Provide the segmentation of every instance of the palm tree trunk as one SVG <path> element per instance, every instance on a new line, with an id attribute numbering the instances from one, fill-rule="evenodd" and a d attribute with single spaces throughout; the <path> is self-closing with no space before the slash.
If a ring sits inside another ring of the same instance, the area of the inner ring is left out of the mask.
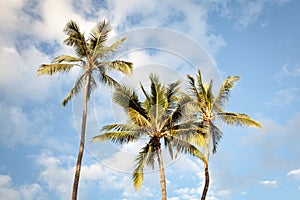
<path id="1" fill-rule="evenodd" d="M 160 173 L 160 182 L 161 186 L 162 200 L 167 200 L 166 187 L 165 175 L 163 161 L 162 156 L 161 145 L 159 140 L 158 139 L 157 147 L 157 151 L 158 161 Z"/>
<path id="2" fill-rule="evenodd" d="M 209 183 L 209 176 L 208 163 L 206 163 L 204 164 L 205 178 L 205 183 L 202 194 L 201 200 L 205 200 L 206 199 L 207 191 L 208 193 Z"/>
<path id="3" fill-rule="evenodd" d="M 86 83 L 84 93 L 83 111 L 82 118 L 82 123 L 81 132 L 80 145 L 77 160 L 75 175 L 73 184 L 72 199 L 73 200 L 77 200 L 78 187 L 79 183 L 81 167 L 82 159 L 84 150 L 85 140 L 86 123 L 87 117 L 87 107 L 88 95 L 89 89 L 90 75 L 88 75 L 86 79 Z"/>

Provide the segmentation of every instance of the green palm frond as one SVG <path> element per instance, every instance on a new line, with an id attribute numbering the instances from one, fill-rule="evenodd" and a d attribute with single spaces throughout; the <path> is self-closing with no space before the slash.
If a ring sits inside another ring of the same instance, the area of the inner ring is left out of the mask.
<path id="1" fill-rule="evenodd" d="M 143 93 L 146 98 L 144 102 L 142 104 L 145 109 L 145 110 L 149 111 L 151 106 L 151 101 L 150 94 L 146 92 L 146 91 L 143 86 L 141 82 L 140 83 L 140 87 Z"/>
<path id="2" fill-rule="evenodd" d="M 212 121 L 210 124 L 210 134 L 212 138 L 212 142 L 213 148 L 212 152 L 215 153 L 217 152 L 217 146 L 219 142 L 222 137 L 222 132 L 217 126 L 216 127 Z"/>
<path id="3" fill-rule="evenodd" d="M 179 91 L 179 86 L 181 82 L 180 80 L 174 82 L 170 84 L 169 84 L 166 90 L 166 102 L 164 107 L 166 110 L 169 106 L 177 101 L 177 96 L 179 95 L 177 95 Z"/>
<path id="4" fill-rule="evenodd" d="M 151 127 L 151 122 L 144 116 L 142 114 L 136 110 L 132 108 L 129 108 L 128 114 L 131 120 L 138 125 L 145 128 L 150 127 Z"/>
<path id="5" fill-rule="evenodd" d="M 102 59 L 107 57 L 107 55 L 115 52 L 117 48 L 119 48 L 122 43 L 127 39 L 125 38 L 121 38 L 121 39 L 117 41 L 111 45 L 107 47 L 105 47 L 102 45 L 97 45 L 94 49 L 92 58 L 93 57 L 94 59 L 98 59 L 98 58 Z"/>
<path id="6" fill-rule="evenodd" d="M 62 55 L 60 56 L 59 56 L 53 59 L 52 63 L 56 63 L 67 62 L 76 63 L 80 62 L 84 62 L 85 61 L 80 58 L 74 57 L 75 56 L 66 55 Z"/>
<path id="7" fill-rule="evenodd" d="M 190 111 L 190 107 L 192 100 L 189 96 L 184 94 L 183 96 L 179 97 L 178 97 L 175 109 L 174 109 L 170 115 L 172 121 L 176 123 L 178 122 L 184 117 L 188 115 Z"/>
<path id="8" fill-rule="evenodd" d="M 75 84 L 65 99 L 63 100 L 62 105 L 65 106 L 67 105 L 69 101 L 72 97 L 77 95 L 81 90 L 85 83 L 86 79 L 86 73 L 85 73 L 82 75 L 76 80 Z"/>
<path id="9" fill-rule="evenodd" d="M 199 94 L 203 96 L 205 101 L 207 102 L 207 98 L 206 100 L 207 97 L 206 90 L 203 83 L 202 78 L 201 72 L 199 68 L 197 72 L 197 76 L 198 90 Z"/>
<path id="10" fill-rule="evenodd" d="M 156 106 L 160 105 L 161 106 L 163 107 L 165 103 L 165 99 L 166 100 L 164 95 L 165 93 L 165 87 L 161 85 L 159 78 L 157 74 L 151 73 L 149 79 L 150 77 L 151 85 L 150 83 L 151 93 L 151 105 Z"/>
<path id="11" fill-rule="evenodd" d="M 101 128 L 100 132 L 105 130 L 106 131 L 116 130 L 117 131 L 141 131 L 144 129 L 140 129 L 140 127 L 133 123 L 129 123 L 131 124 L 112 124 L 106 125 Z"/>
<path id="12" fill-rule="evenodd" d="M 42 64 L 38 70 L 37 73 L 38 77 L 40 75 L 52 75 L 59 72 L 68 72 L 73 68 L 74 64 L 64 64 L 61 63 L 57 64 Z"/>
<path id="13" fill-rule="evenodd" d="M 145 127 L 150 125 L 147 114 L 145 110 L 142 106 L 142 104 L 139 100 L 137 95 L 136 94 L 132 89 L 125 86 L 121 86 L 116 88 L 115 92 L 113 94 L 113 100 L 122 107 L 125 111 L 129 115 L 130 119 L 138 125 Z"/>
<path id="14" fill-rule="evenodd" d="M 146 146 L 142 148 L 137 157 L 135 160 L 136 162 L 136 167 L 134 170 L 132 180 L 133 178 L 133 183 L 134 187 L 138 190 L 140 189 L 144 178 L 143 170 L 145 165 L 149 165 L 153 167 L 154 167 L 154 160 L 155 150 L 151 142 L 149 142 Z"/>
<path id="15" fill-rule="evenodd" d="M 251 126 L 256 127 L 262 129 L 263 129 L 262 125 L 249 117 L 248 115 L 244 114 L 229 112 L 224 112 L 222 113 L 218 113 L 218 116 L 226 123 L 230 125 L 248 126 Z"/>
<path id="16" fill-rule="evenodd" d="M 240 79 L 239 76 L 233 76 L 235 77 L 229 76 L 224 80 L 224 81 L 217 95 L 214 100 L 213 105 L 213 109 L 219 112 L 222 112 L 222 109 L 225 105 L 226 101 L 227 101 L 230 94 L 231 89 L 234 87 L 235 82 L 239 80 Z"/>
<path id="17" fill-rule="evenodd" d="M 171 139 L 170 141 L 167 137 L 163 137 L 164 141 L 164 144 L 165 148 L 168 148 L 169 154 L 172 160 L 174 158 L 172 144 L 171 143 Z"/>
<path id="18" fill-rule="evenodd" d="M 94 52 L 103 47 L 104 45 L 103 43 L 107 40 L 108 36 L 108 34 L 111 30 L 111 26 L 104 20 L 103 21 L 98 23 L 91 31 L 89 39 L 89 48 L 93 50 L 94 50 Z"/>
<path id="19" fill-rule="evenodd" d="M 64 43 L 69 46 L 73 46 L 73 48 L 77 56 L 78 55 L 80 57 L 87 57 L 89 54 L 87 45 L 85 37 L 83 33 L 81 33 L 78 25 L 75 21 L 71 20 L 66 24 L 66 28 L 65 26 L 64 31 L 69 37 L 68 38 L 64 40 Z"/>
<path id="20" fill-rule="evenodd" d="M 87 98 L 89 101 L 92 92 L 97 88 L 97 83 L 93 76 L 90 76 L 89 81 L 89 85 L 87 89 Z"/>
<path id="21" fill-rule="evenodd" d="M 202 100 L 203 102 L 202 97 L 198 91 L 198 89 L 197 89 L 195 80 L 192 76 L 188 75 L 187 75 L 189 86 L 190 84 L 190 88 L 189 89 L 193 97 L 195 97 L 197 100 L 197 102 L 202 102 Z"/>
<path id="22" fill-rule="evenodd" d="M 101 67 L 105 66 L 107 70 L 116 70 L 122 72 L 124 74 L 131 76 L 132 74 L 133 67 L 133 63 L 120 60 L 114 60 L 116 61 L 108 62 L 102 62 L 97 66 Z"/>
<path id="23" fill-rule="evenodd" d="M 118 87 L 119 85 L 119 83 L 111 77 L 104 71 L 100 71 L 99 69 L 99 74 L 98 78 L 100 82 L 110 87 Z"/>
<path id="24" fill-rule="evenodd" d="M 188 142 L 184 140 L 178 139 L 175 137 L 173 138 L 172 139 L 172 144 L 175 149 L 180 153 L 189 154 L 200 159 L 205 163 L 207 163 L 206 159 L 202 152 L 197 149 L 199 148 L 197 148 L 189 142 Z"/>
<path id="25" fill-rule="evenodd" d="M 98 142 L 107 141 L 109 140 L 114 143 L 121 144 L 126 144 L 130 142 L 133 142 L 139 139 L 139 137 L 141 134 L 141 132 L 134 130 L 128 130 L 124 131 L 116 131 L 106 132 L 100 135 L 98 135 L 92 138 L 92 142 Z"/>
<path id="26" fill-rule="evenodd" d="M 209 83 L 208 87 L 206 91 L 207 99 L 207 105 L 209 105 L 209 109 L 211 110 L 211 107 L 213 103 L 214 99 L 213 91 L 212 90 L 213 85 L 213 81 L 211 78 L 210 85 Z"/>

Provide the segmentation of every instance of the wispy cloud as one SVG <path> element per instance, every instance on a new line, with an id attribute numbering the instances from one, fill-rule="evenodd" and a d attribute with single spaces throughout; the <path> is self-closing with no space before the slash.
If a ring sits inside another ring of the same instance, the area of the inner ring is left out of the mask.
<path id="1" fill-rule="evenodd" d="M 299 65 L 293 66 L 290 65 L 292 64 L 286 64 L 282 66 L 280 70 L 274 77 L 274 78 L 279 79 L 280 79 L 288 77 L 300 77 L 300 67 Z"/>
<path id="2" fill-rule="evenodd" d="M 278 188 L 278 181 L 276 180 L 261 180 L 263 181 L 259 181 L 259 185 L 260 184 L 264 186 Z"/>
<path id="3" fill-rule="evenodd" d="M 285 3 L 287 3 L 291 0 L 272 0 L 258 1 L 260 0 L 253 1 L 249 0 L 245 0 L 243 1 L 239 1 L 235 3 L 233 3 L 230 1 L 221 1 L 221 12 L 224 18 L 225 17 L 226 17 L 235 21 L 234 26 L 236 30 L 242 31 L 246 29 L 249 26 L 255 23 L 259 18 L 263 12 L 263 10 L 266 8 L 264 7 L 278 5 Z M 263 29 L 266 23 L 267 22 L 263 22 L 262 27 Z"/>
<path id="4" fill-rule="evenodd" d="M 287 176 L 294 177 L 292 178 L 300 179 L 300 169 L 296 169 L 289 171 L 287 174 Z"/>
<path id="5" fill-rule="evenodd" d="M 282 107 L 292 103 L 299 100 L 299 93 L 298 95 L 299 88 L 290 88 L 288 89 L 280 90 L 275 93 L 272 99 L 267 102 L 264 103 L 265 105 L 270 106 L 277 106 Z"/>

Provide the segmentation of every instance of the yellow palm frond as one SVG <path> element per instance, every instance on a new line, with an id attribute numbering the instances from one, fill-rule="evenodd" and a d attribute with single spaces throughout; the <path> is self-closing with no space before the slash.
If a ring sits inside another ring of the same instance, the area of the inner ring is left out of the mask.
<path id="1" fill-rule="evenodd" d="M 65 64 L 60 63 L 56 64 L 42 64 L 38 70 L 37 73 L 38 77 L 40 75 L 52 75 L 59 72 L 68 72 L 73 68 L 74 64 Z"/>

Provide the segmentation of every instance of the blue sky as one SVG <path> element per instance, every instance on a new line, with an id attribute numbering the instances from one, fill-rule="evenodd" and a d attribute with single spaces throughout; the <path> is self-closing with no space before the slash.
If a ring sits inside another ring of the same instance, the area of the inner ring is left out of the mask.
<path id="1" fill-rule="evenodd" d="M 226 127 L 221 124 L 224 135 L 219 145 L 217 154 L 211 156 L 210 163 L 211 182 L 207 200 L 299 199 L 300 195 L 300 105 L 300 44 L 299 1 L 291 0 L 230 1 L 226 0 L 196 1 L 166 1 L 116 0 L 108 1 L 86 0 L 13 0 L 0 2 L 0 67 L 0 128 L 0 199 L 22 200 L 65 199 L 70 198 L 79 139 L 77 131 L 80 123 L 81 95 L 75 98 L 71 104 L 64 108 L 60 104 L 72 86 L 79 71 L 75 71 L 51 77 L 36 77 L 36 71 L 41 63 L 50 62 L 54 57 L 65 53 L 72 54 L 72 50 L 63 44 L 64 36 L 62 31 L 67 21 L 74 18 L 86 34 L 99 20 L 106 19 L 112 24 L 111 40 L 125 36 L 127 40 L 117 56 L 135 63 L 134 78 L 129 79 L 118 74 L 112 74 L 120 81 L 135 87 L 140 79 L 146 85 L 149 72 L 157 72 L 166 83 L 178 79 L 185 79 L 186 72 L 195 76 L 195 68 L 200 66 L 207 80 L 214 77 L 216 88 L 227 75 L 239 75 L 241 79 L 236 86 L 227 105 L 226 110 L 246 113 L 264 125 L 264 133 L 254 128 Z M 144 199 L 160 199 L 159 183 L 157 170 L 146 169 L 145 181 L 140 191 L 136 193 L 131 183 L 132 161 L 142 143 L 130 144 L 120 147 L 109 143 L 99 144 L 88 143 L 83 162 L 79 194 L 80 199 L 111 199 L 115 200 Z M 189 200 L 200 199 L 203 183 L 203 170 L 201 162 L 188 156 L 182 156 L 172 161 L 166 157 L 166 171 L 168 200 Z M 111 101 L 110 90 L 100 85 L 91 101 L 87 133 L 87 140 L 96 135 L 103 124 L 124 121 L 125 116 Z"/>

